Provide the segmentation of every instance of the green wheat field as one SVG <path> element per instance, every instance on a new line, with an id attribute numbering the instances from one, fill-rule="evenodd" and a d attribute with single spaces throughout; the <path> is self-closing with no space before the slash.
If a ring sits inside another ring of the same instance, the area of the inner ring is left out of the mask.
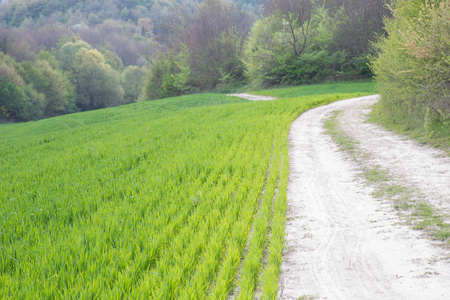
<path id="1" fill-rule="evenodd" d="M 329 92 L 318 86 L 316 95 L 309 87 L 271 90 L 269 95 L 284 97 L 274 101 L 254 102 L 218 94 L 200 94 L 140 103 L 95 111 L 62 116 L 28 123 L 0 125 L 0 299 L 142 299 L 225 299 L 230 296 L 241 299 L 250 299 L 257 296 L 263 299 L 276 299 L 284 241 L 284 228 L 286 208 L 286 191 L 289 167 L 287 137 L 290 125 L 301 113 L 311 108 L 338 100 L 375 93 L 375 83 L 325 84 Z"/>

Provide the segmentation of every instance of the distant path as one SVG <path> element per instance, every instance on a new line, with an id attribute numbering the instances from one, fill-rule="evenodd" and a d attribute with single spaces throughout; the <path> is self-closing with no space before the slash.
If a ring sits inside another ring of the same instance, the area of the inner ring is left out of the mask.
<path id="1" fill-rule="evenodd" d="M 248 94 L 246 93 L 242 93 L 240 94 L 227 94 L 227 96 L 233 96 L 242 98 L 253 101 L 264 101 L 274 100 L 278 99 L 275 97 L 265 96 Z"/>
<path id="2" fill-rule="evenodd" d="M 391 204 L 371 197 L 371 189 L 359 182 L 355 163 L 347 158 L 324 131 L 322 122 L 332 111 L 343 110 L 340 124 L 347 134 L 359 140 L 361 149 L 370 153 L 385 168 L 392 170 L 391 175 L 417 187 L 426 195 L 430 195 L 430 203 L 443 211 L 447 211 L 449 199 L 450 165 L 448 157 L 442 157 L 433 149 L 414 145 L 374 125 L 362 123 L 370 105 L 377 101 L 377 95 L 341 101 L 307 111 L 292 124 L 289 136 L 290 170 L 288 189 L 288 208 L 286 225 L 287 245 L 285 250 L 279 292 L 279 299 L 450 299 L 450 260 L 448 251 L 433 245 L 431 241 L 422 237 L 420 232 L 408 228 L 393 210 Z"/>

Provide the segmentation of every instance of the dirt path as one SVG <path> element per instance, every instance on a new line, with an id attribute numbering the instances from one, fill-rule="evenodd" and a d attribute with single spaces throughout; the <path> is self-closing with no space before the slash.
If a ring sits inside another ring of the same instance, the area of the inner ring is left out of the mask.
<path id="1" fill-rule="evenodd" d="M 393 133 L 388 132 L 381 127 L 368 123 L 364 123 L 366 116 L 370 111 L 369 107 L 377 101 L 378 96 L 372 96 L 364 99 L 345 109 L 340 117 L 339 122 L 345 133 L 355 139 L 359 144 L 359 148 L 366 153 L 370 154 L 369 162 L 380 166 L 391 171 L 393 179 L 400 183 L 412 186 L 420 193 L 427 196 L 427 200 L 436 208 L 446 215 L 450 215 L 450 157 L 446 156 L 442 151 L 428 147 L 421 146 L 416 141 L 404 139 Z"/>
<path id="2" fill-rule="evenodd" d="M 370 188 L 360 183 L 357 174 L 358 166 L 346 157 L 324 132 L 323 121 L 332 111 L 343 110 L 340 123 L 347 134 L 359 140 L 361 149 L 372 153 L 373 160 L 392 171 L 392 175 L 400 181 L 404 180 L 420 189 L 425 194 L 430 195 L 430 203 L 447 212 L 449 200 L 450 165 L 448 157 L 441 157 L 435 150 L 413 145 L 373 125 L 361 123 L 369 105 L 377 100 L 375 96 L 341 101 L 311 110 L 301 115 L 292 125 L 289 137 L 291 170 L 288 191 L 288 209 L 286 227 L 287 241 L 280 282 L 279 298 L 284 299 L 450 299 L 450 260 L 448 251 L 434 245 L 430 240 L 423 237 L 420 231 L 415 231 L 406 226 L 393 209 L 391 204 L 372 197 Z"/>
<path id="3" fill-rule="evenodd" d="M 242 98 L 253 101 L 264 101 L 274 100 L 278 99 L 275 97 L 266 96 L 247 94 L 249 93 L 242 93 L 240 94 L 227 94 L 227 96 L 233 96 Z"/>

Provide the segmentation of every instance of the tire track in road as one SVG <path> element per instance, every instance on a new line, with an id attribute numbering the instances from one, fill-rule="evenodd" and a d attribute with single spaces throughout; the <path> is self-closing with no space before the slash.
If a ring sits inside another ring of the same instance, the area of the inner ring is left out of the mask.
<path id="1" fill-rule="evenodd" d="M 285 250 L 280 281 L 279 299 L 296 299 L 307 296 L 313 299 L 448 299 L 450 288 L 449 252 L 432 244 L 430 240 L 423 238 L 420 232 L 411 229 L 404 225 L 389 203 L 374 199 L 371 195 L 372 189 L 359 182 L 356 163 L 348 159 L 345 155 L 324 131 L 322 122 L 332 111 L 348 109 L 374 96 L 341 101 L 311 110 L 303 114 L 292 124 L 289 136 L 290 158 L 290 174 L 288 188 L 288 208 L 286 225 L 287 245 Z"/>
<path id="2" fill-rule="evenodd" d="M 450 217 L 450 158 L 441 151 L 427 146 L 419 145 L 416 141 L 412 140 L 406 139 L 384 129 L 380 126 L 365 122 L 367 115 L 370 111 L 369 106 L 373 104 L 379 99 L 376 95 L 371 97 L 367 97 L 344 110 L 338 119 L 341 127 L 347 135 L 358 141 L 358 147 L 365 153 L 370 154 L 370 163 L 378 165 L 383 169 L 389 170 L 391 174 L 392 179 L 401 185 L 406 184 L 415 188 L 418 192 L 427 197 L 427 201 L 436 209 Z"/>

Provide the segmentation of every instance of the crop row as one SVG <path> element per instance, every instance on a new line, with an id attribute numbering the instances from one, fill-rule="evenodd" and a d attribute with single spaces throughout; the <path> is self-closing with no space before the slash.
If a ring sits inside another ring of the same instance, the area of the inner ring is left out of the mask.
<path id="1" fill-rule="evenodd" d="M 143 103 L 15 125 L 0 126 L 0 298 L 22 299 L 37 298 L 79 298 L 223 299 L 229 297 L 248 299 L 256 296 L 269 299 L 276 298 L 283 243 L 288 168 L 287 135 L 290 123 L 302 112 L 309 108 L 345 97 L 341 95 L 289 99 L 257 103 L 226 96 L 205 94 Z"/>

